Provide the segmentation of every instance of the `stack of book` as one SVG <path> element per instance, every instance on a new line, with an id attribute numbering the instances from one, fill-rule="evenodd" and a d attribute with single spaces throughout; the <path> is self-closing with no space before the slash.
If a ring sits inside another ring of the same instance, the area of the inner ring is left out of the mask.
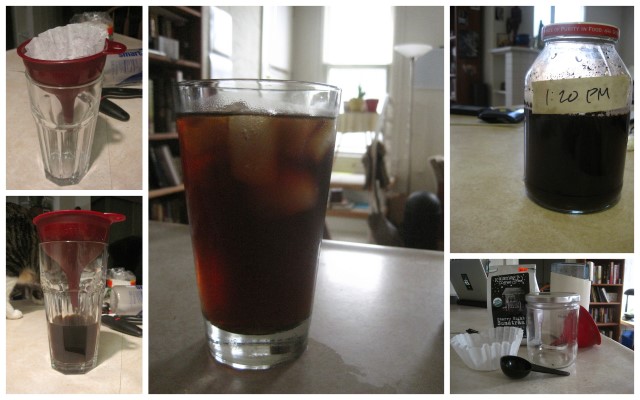
<path id="1" fill-rule="evenodd" d="M 620 266 L 611 261 L 609 265 L 596 265 L 592 262 L 589 262 L 589 269 L 590 279 L 592 283 L 597 284 L 622 284 L 622 278 L 620 275 Z"/>

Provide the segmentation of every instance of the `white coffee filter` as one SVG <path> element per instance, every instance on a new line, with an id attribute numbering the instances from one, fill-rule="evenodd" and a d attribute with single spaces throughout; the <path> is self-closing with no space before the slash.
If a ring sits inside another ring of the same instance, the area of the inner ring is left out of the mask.
<path id="1" fill-rule="evenodd" d="M 521 328 L 513 327 L 497 327 L 474 334 L 465 333 L 454 336 L 451 340 L 451 346 L 467 366 L 475 370 L 488 371 L 496 370 L 500 368 L 500 358 L 505 355 L 517 355 L 518 350 L 524 333 Z"/>
<path id="2" fill-rule="evenodd" d="M 57 27 L 44 32 L 33 38 L 26 47 L 26 54 L 32 58 L 46 60 L 61 60 L 74 59 L 93 55 L 99 53 L 104 49 L 107 36 L 106 26 L 87 22 L 88 23 L 78 23 Z"/>

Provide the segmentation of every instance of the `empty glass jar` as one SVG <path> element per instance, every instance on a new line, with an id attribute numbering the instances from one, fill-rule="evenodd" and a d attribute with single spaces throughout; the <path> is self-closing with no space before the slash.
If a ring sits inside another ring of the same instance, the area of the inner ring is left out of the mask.
<path id="1" fill-rule="evenodd" d="M 576 360 L 578 345 L 578 325 L 580 296 L 575 293 L 554 292 L 546 293 L 530 293 L 526 295 L 527 307 L 527 347 L 529 359 L 532 363 L 554 368 L 563 368 L 572 364 Z"/>

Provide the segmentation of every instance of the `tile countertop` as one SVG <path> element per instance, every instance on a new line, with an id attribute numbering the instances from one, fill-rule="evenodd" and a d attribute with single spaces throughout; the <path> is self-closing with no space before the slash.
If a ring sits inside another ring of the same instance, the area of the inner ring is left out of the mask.
<path id="1" fill-rule="evenodd" d="M 60 186 L 46 179 L 36 131 L 36 126 L 30 110 L 26 79 L 24 75 L 24 64 L 14 48 L 6 52 L 6 89 L 7 93 L 6 116 L 6 189 L 69 189 L 73 190 L 94 189 L 139 190 L 143 188 L 142 155 L 143 144 L 142 137 L 142 98 L 126 99 L 110 99 L 130 114 L 130 121 L 123 122 L 99 113 L 92 151 L 91 164 L 87 173 L 78 185 Z M 142 41 L 116 34 L 114 40 L 123 43 L 130 49 L 142 48 Z M 140 88 L 141 84 L 133 87 Z"/>
<path id="2" fill-rule="evenodd" d="M 454 350 L 450 349 L 450 393 L 492 393 L 496 394 L 525 393 L 535 394 L 552 393 L 562 394 L 575 393 L 634 393 L 634 352 L 606 336 L 602 336 L 602 344 L 579 349 L 576 362 L 563 370 L 570 372 L 570 376 L 562 377 L 548 374 L 533 372 L 523 379 L 512 379 L 504 375 L 500 369 L 493 371 L 477 371 L 467 367 Z M 490 323 L 487 308 L 451 305 L 450 312 L 450 332 L 452 337 L 470 328 L 480 331 L 489 328 Z M 517 351 L 520 357 L 527 358 L 527 349 L 525 344 Z"/>
<path id="3" fill-rule="evenodd" d="M 86 374 L 78 375 L 65 375 L 51 368 L 45 311 L 42 305 L 35 305 L 29 301 L 12 302 L 15 308 L 23 312 L 23 318 L 15 320 L 6 320 L 6 390 L 8 394 L 30 393 L 35 394 L 88 393 L 115 393 L 138 394 L 142 393 L 142 339 L 114 331 L 103 325 L 101 326 L 98 351 L 98 365 Z"/>
<path id="4" fill-rule="evenodd" d="M 444 393 L 443 253 L 326 241 L 322 245 L 308 349 L 296 361 L 265 371 L 238 371 L 215 362 L 208 352 L 198 298 L 188 226 L 150 222 L 149 227 L 150 314 L 149 359 L 149 393 Z"/>
<path id="5" fill-rule="evenodd" d="M 473 252 L 512 253 L 524 252 L 533 253 L 562 252 L 567 253 L 588 253 L 601 252 L 632 253 L 634 249 L 634 193 L 634 152 L 627 152 L 624 180 L 621 199 L 617 205 L 606 211 L 583 215 L 570 215 L 551 211 L 537 205 L 527 197 L 523 181 L 524 167 L 524 124 L 487 124 L 474 117 L 451 115 L 450 148 L 451 159 L 450 182 L 450 252 L 455 253 Z"/>

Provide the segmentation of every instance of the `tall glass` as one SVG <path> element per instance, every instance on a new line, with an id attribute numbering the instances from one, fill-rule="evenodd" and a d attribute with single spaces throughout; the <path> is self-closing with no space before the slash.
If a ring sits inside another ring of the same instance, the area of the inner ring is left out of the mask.
<path id="1" fill-rule="evenodd" d="M 322 237 L 335 140 L 335 130 L 340 101 L 340 89 L 326 85 L 303 82 L 263 80 L 204 80 L 178 83 L 177 121 L 198 288 L 209 348 L 215 360 L 239 369 L 266 369 L 299 356 L 305 350 L 312 308 L 319 248 Z"/>
<path id="2" fill-rule="evenodd" d="M 101 76 L 95 80 L 81 85 L 64 87 L 47 85 L 34 80 L 26 73 L 27 84 L 32 114 L 36 123 L 44 170 L 47 179 L 61 186 L 76 184 L 80 182 L 89 169 L 95 130 L 98 118 L 99 107 L 101 98 L 102 80 Z"/>
<path id="3" fill-rule="evenodd" d="M 87 241 L 57 241 L 40 243 L 40 259 L 41 277 L 48 331 L 51 362 L 52 368 L 66 374 L 80 374 L 88 372 L 97 365 L 102 303 L 106 277 L 108 252 L 106 243 Z"/>
<path id="4" fill-rule="evenodd" d="M 33 221 L 38 231 L 40 273 L 49 337 L 51 364 L 52 368 L 66 374 L 83 374 L 94 368 L 97 364 L 103 294 L 105 287 L 108 255 L 107 244 L 111 224 L 124 221 L 126 216 L 120 214 L 81 210 L 60 210 L 37 215 Z"/>

